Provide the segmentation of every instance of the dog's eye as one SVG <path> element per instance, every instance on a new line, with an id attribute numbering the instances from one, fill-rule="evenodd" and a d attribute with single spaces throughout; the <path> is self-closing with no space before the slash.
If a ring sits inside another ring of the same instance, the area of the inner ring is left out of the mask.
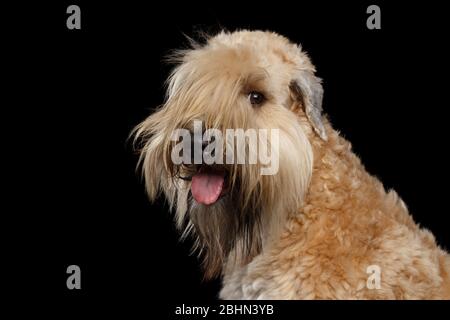
<path id="1" fill-rule="evenodd" d="M 253 91 L 251 92 L 250 92 L 248 96 L 249 100 L 252 105 L 260 105 L 265 101 L 265 97 L 261 92 Z"/>

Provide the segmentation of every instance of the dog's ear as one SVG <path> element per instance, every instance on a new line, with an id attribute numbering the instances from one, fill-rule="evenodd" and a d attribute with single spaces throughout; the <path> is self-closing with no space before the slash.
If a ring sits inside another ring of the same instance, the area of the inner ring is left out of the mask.
<path id="1" fill-rule="evenodd" d="M 321 83 L 321 79 L 315 76 L 312 72 L 306 71 L 299 71 L 291 82 L 290 84 L 290 88 L 294 96 L 302 106 L 306 115 L 314 130 L 322 139 L 326 141 L 327 137 L 322 120 L 322 107 L 323 89 Z"/>

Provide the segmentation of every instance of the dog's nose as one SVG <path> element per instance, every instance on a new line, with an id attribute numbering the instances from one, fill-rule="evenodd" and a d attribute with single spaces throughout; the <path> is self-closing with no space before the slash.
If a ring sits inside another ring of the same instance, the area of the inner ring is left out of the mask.
<path id="1" fill-rule="evenodd" d="M 212 143 L 215 142 L 215 138 L 214 136 L 210 138 L 209 141 L 203 141 L 202 146 L 202 152 L 204 153 L 207 146 Z M 211 157 L 215 157 L 215 148 L 214 148 L 209 152 L 208 152 Z"/>
<path id="2" fill-rule="evenodd" d="M 216 141 L 216 140 L 215 136 L 212 136 L 205 140 L 203 138 L 203 133 L 201 137 L 196 137 L 192 132 L 193 139 L 191 139 L 191 158 L 193 162 L 196 159 L 202 159 L 203 157 L 204 152 L 207 146 Z M 210 156 L 214 157 L 215 155 L 215 148 L 210 151 Z M 198 155 L 195 154 L 198 153 Z"/>
<path id="3" fill-rule="evenodd" d="M 191 146 L 193 148 L 195 148 L 195 146 L 201 146 L 202 151 L 204 151 L 204 150 L 209 144 L 214 142 L 215 141 L 215 137 L 214 136 L 207 140 L 203 140 L 203 137 L 198 139 L 194 137 L 195 138 L 190 141 L 192 141 Z"/>

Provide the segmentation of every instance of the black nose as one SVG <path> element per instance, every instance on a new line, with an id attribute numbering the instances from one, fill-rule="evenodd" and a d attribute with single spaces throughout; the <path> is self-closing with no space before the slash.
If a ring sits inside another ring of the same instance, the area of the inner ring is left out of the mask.
<path id="1" fill-rule="evenodd" d="M 203 141 L 203 134 L 202 137 L 195 137 L 193 133 L 191 133 L 191 138 L 192 136 L 191 143 L 191 159 L 193 164 L 195 152 L 201 152 L 201 156 L 203 157 L 203 153 L 205 149 L 208 145 L 212 143 L 216 140 L 214 136 L 212 136 L 207 140 Z M 211 156 L 214 157 L 215 155 L 215 150 L 214 148 L 211 152 Z M 199 146 L 201 146 L 201 150 L 200 148 Z"/>

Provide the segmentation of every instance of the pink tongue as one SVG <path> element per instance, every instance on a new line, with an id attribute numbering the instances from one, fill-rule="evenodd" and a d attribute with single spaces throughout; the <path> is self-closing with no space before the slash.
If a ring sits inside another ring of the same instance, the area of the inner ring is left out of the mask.
<path id="1" fill-rule="evenodd" d="M 201 204 L 209 205 L 215 203 L 219 197 L 223 189 L 224 177 L 223 173 L 209 172 L 200 172 L 192 177 L 191 190 L 193 196 L 196 201 Z"/>

